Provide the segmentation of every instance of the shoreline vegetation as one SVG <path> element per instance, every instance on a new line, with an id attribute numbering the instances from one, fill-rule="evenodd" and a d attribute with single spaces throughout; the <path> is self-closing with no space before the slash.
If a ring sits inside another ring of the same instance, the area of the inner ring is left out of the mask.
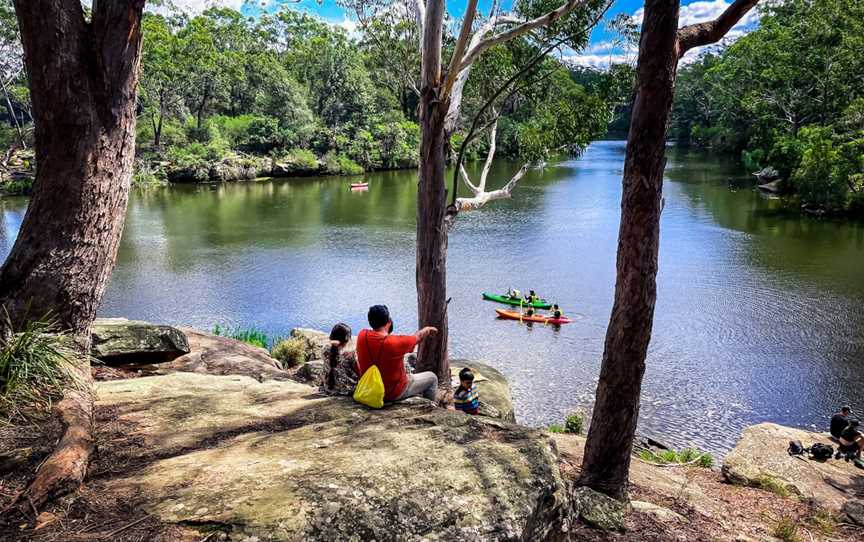
<path id="1" fill-rule="evenodd" d="M 781 197 L 790 209 L 817 216 L 864 217 L 864 87 L 859 83 L 864 67 L 864 3 L 857 0 L 790 0 L 761 7 L 759 26 L 727 47 L 703 55 L 680 69 L 676 84 L 676 96 L 669 130 L 671 138 L 739 159 L 749 173 L 761 173 L 759 180 L 765 190 Z"/>

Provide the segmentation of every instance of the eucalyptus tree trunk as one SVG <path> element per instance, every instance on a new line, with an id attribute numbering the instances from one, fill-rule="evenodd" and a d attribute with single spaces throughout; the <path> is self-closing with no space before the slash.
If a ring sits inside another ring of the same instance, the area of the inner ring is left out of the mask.
<path id="1" fill-rule="evenodd" d="M 722 38 L 759 0 L 736 0 L 718 19 L 678 29 L 680 0 L 646 0 L 637 67 L 636 91 L 631 120 L 624 171 L 614 304 L 606 336 L 604 353 L 591 423 L 587 439 L 579 483 L 619 499 L 626 497 L 632 447 L 637 423 L 646 355 L 651 336 L 656 296 L 662 191 L 668 116 L 672 105 L 674 82 L 679 59 L 691 48 L 715 42 Z"/>
<path id="2" fill-rule="evenodd" d="M 448 332 L 446 281 L 446 261 L 448 241 L 448 229 L 445 224 L 447 194 L 445 186 L 445 173 L 447 141 L 445 119 L 449 106 L 449 99 L 445 94 L 442 98 L 441 56 L 445 2 L 441 0 L 429 0 L 425 8 L 422 43 L 422 83 L 419 113 L 421 132 L 417 212 L 416 281 L 418 296 L 419 327 L 432 326 L 438 328 L 438 334 L 429 337 L 421 343 L 418 354 L 418 370 L 430 370 L 436 372 L 440 383 L 448 388 L 450 380 L 447 352 Z"/>
<path id="3" fill-rule="evenodd" d="M 94 0 L 91 23 L 86 21 L 80 0 L 15 0 L 33 105 L 37 169 L 32 198 L 14 246 L 0 272 L 0 304 L 8 313 L 12 326 L 48 316 L 78 337 L 85 353 L 89 348 L 89 329 L 112 273 L 126 211 L 134 153 L 136 92 L 141 44 L 140 26 L 144 0 Z M 32 483 L 21 497 L 25 510 L 39 506 L 51 497 L 75 488 L 84 477 L 93 444 L 89 363 L 84 356 L 79 366 L 84 387 L 70 389 L 58 405 L 58 415 L 66 429 L 53 454 L 41 465 Z"/>

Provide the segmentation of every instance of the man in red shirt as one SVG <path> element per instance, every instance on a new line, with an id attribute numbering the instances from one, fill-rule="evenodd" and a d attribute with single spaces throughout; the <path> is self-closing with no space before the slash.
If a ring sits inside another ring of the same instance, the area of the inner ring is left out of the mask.
<path id="1" fill-rule="evenodd" d="M 358 336 L 356 348 L 359 376 L 362 376 L 369 367 L 376 365 L 381 373 L 385 391 L 384 400 L 389 402 L 405 399 L 409 397 L 421 395 L 431 400 L 435 401 L 438 385 L 437 375 L 433 372 L 409 373 L 405 370 L 404 356 L 413 351 L 417 343 L 438 331 L 433 327 L 426 327 L 420 330 L 414 335 L 395 335 L 391 333 L 393 327 L 388 308 L 382 304 L 369 307 L 368 320 L 371 329 L 363 329 Z"/>

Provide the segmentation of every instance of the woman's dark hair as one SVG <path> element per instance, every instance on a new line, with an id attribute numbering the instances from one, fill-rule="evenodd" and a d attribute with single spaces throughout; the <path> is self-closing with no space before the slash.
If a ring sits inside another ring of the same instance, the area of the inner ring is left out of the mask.
<path id="1" fill-rule="evenodd" d="M 339 344 L 331 344 L 328 359 L 329 368 L 327 382 L 327 388 L 332 390 L 335 386 L 335 376 L 334 369 L 337 367 L 339 358 L 339 346 L 348 342 L 351 337 L 351 327 L 343 323 L 338 323 L 331 330 L 329 337 L 330 341 L 338 341 Z"/>

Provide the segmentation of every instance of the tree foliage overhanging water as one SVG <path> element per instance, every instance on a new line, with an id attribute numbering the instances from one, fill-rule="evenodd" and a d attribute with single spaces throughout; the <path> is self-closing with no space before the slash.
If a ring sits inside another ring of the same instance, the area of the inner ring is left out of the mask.
<path id="1" fill-rule="evenodd" d="M 762 10 L 759 27 L 718 54 L 707 54 L 681 70 L 677 83 L 672 136 L 704 146 L 740 154 L 745 164 L 752 170 L 771 165 L 787 181 L 785 189 L 794 193 L 802 205 L 815 210 L 864 214 L 864 87 L 861 83 L 864 69 L 864 3 L 857 0 L 790 0 L 785 2 L 767 4 Z"/>

